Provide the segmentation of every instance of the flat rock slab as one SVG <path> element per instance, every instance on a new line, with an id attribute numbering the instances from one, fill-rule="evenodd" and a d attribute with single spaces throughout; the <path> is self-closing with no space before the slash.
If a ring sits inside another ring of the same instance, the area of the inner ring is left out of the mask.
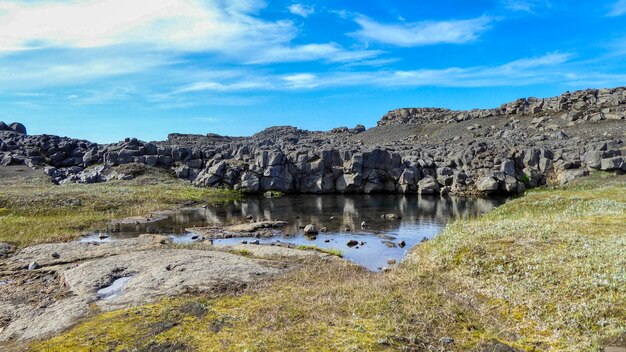
<path id="1" fill-rule="evenodd" d="M 226 227 L 226 231 L 235 232 L 254 232 L 261 229 L 270 228 L 279 228 L 288 224 L 287 222 L 283 221 L 265 221 L 261 222 L 255 222 L 244 224 L 237 225 Z"/>
<path id="2" fill-rule="evenodd" d="M 123 277 L 130 277 L 119 295 L 110 299 L 99 300 L 96 304 L 105 309 L 113 309 L 128 305 L 141 304 L 160 296 L 173 295 L 189 292 L 210 292 L 220 287 L 237 286 L 251 282 L 261 277 L 279 273 L 280 269 L 268 266 L 258 260 L 223 252 L 181 249 L 163 249 L 129 253 L 106 258 L 89 261 L 63 271 L 65 282 L 71 292 L 79 296 L 87 295 L 95 299 L 97 290 L 110 284 L 116 279 Z"/>
<path id="3" fill-rule="evenodd" d="M 171 243 L 169 237 L 158 235 L 142 235 L 136 238 L 106 242 L 75 242 L 43 244 L 25 248 L 20 251 L 0 264 L 1 270 L 18 270 L 27 267 L 31 263 L 35 262 L 41 267 L 59 265 L 92 259 L 105 257 L 138 251 L 158 248 L 162 248 Z M 54 254 L 59 254 L 56 259 Z"/>
<path id="4" fill-rule="evenodd" d="M 6 282 L 0 286 L 0 341 L 14 339 L 19 341 L 44 337 L 62 332 L 93 311 L 90 307 L 94 303 L 104 311 L 153 302 L 161 297 L 189 293 L 208 293 L 240 288 L 252 282 L 276 275 L 295 266 L 287 261 L 273 261 L 213 250 L 171 248 L 161 235 L 144 235 L 135 239 L 121 240 L 96 245 L 77 242 L 39 245 L 27 248 L 2 262 L 3 270 L 0 274 L 0 279 Z M 107 287 L 119 278 L 129 278 L 115 295 L 99 298 L 98 290 Z M 261 249 L 259 245 L 257 251 L 282 252 L 286 251 L 303 252 L 286 248 Z M 37 261 L 42 267 L 35 270 L 28 270 L 23 267 L 33 261 Z M 51 254 L 57 252 L 60 259 L 54 259 Z M 276 257 L 267 253 L 258 257 Z"/>
<path id="5" fill-rule="evenodd" d="M 205 237 L 207 239 L 218 239 L 238 237 L 249 237 L 254 235 L 258 235 L 258 237 L 270 237 L 276 235 L 272 230 L 287 225 L 288 223 L 284 221 L 263 221 L 261 222 L 255 222 L 224 227 L 215 226 L 186 228 L 185 230 L 192 233 Z"/>

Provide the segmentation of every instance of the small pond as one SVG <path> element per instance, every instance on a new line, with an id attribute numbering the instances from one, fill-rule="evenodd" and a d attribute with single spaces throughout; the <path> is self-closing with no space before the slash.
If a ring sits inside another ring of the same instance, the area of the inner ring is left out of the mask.
<path id="1" fill-rule="evenodd" d="M 251 197 L 232 203 L 201 208 L 182 209 L 162 220 L 143 224 L 117 224 L 108 229 L 84 236 L 80 241 L 106 241 L 137 236 L 146 233 L 169 235 L 176 243 L 188 243 L 193 241 L 186 228 L 216 225 L 234 225 L 253 221 L 286 221 L 290 223 L 274 237 L 259 239 L 260 243 L 288 243 L 296 245 L 308 245 L 340 250 L 345 258 L 371 270 L 378 270 L 389 265 L 388 261 L 400 262 L 412 247 L 440 233 L 447 223 L 456 219 L 474 217 L 488 212 L 505 202 L 505 198 L 426 197 L 395 195 L 291 195 L 285 197 L 269 199 L 260 197 Z M 326 227 L 328 231 L 313 237 L 304 236 L 303 228 L 308 224 L 313 224 L 318 228 Z M 238 238 L 214 240 L 214 245 L 231 245 L 252 239 Z M 397 214 L 401 219 L 381 219 L 384 214 Z M 359 245 L 347 246 L 349 240 L 356 240 Z"/>

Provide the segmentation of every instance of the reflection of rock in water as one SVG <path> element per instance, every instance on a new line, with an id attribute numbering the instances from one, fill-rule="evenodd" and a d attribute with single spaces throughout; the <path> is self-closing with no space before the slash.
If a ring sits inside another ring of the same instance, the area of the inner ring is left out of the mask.
<path id="1" fill-rule="evenodd" d="M 284 229 L 287 234 L 301 233 L 304 226 L 308 224 L 315 224 L 318 228 L 327 227 L 330 232 L 345 232 L 347 228 L 361 233 L 361 224 L 364 220 L 369 226 L 362 231 L 377 232 L 394 231 L 407 224 L 423 225 L 434 224 L 444 225 L 452 219 L 474 217 L 492 210 L 496 206 L 503 203 L 505 199 L 462 198 L 458 197 L 429 197 L 397 195 L 293 195 L 280 198 L 270 198 L 252 197 L 228 204 L 200 209 L 184 209 L 173 213 L 166 220 L 149 223 L 138 223 L 118 224 L 107 232 L 114 234 L 116 238 L 132 237 L 142 233 L 167 234 L 183 234 L 186 228 L 212 226 L 227 226 L 251 222 L 272 221 L 286 221 L 290 224 Z M 403 219 L 391 220 L 381 219 L 381 214 L 398 214 Z"/>
<path id="2" fill-rule="evenodd" d="M 353 195 L 339 196 L 333 195 L 321 196 L 301 195 L 270 199 L 262 198 L 253 198 L 227 205 L 206 209 L 204 215 L 207 222 L 222 225 L 226 225 L 243 222 L 247 216 L 257 220 L 273 221 L 277 220 L 288 221 L 292 224 L 291 230 L 296 231 L 300 227 L 310 223 L 331 228 L 344 228 L 359 229 L 363 220 L 374 223 L 377 230 L 391 230 L 400 226 L 398 221 L 381 221 L 380 215 L 386 213 L 396 213 L 402 216 L 404 221 L 415 223 L 447 223 L 450 219 L 472 217 L 488 212 L 503 201 L 498 199 L 464 198 L 415 197 L 398 195 Z M 335 220 L 330 219 L 335 216 Z"/>

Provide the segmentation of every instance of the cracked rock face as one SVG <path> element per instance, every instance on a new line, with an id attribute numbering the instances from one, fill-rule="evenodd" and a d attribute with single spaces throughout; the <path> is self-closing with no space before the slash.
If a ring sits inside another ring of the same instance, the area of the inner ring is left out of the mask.
<path id="1" fill-rule="evenodd" d="M 544 184 L 552 179 L 569 178 L 562 173 L 575 174 L 570 170 L 601 170 L 615 172 L 625 172 L 626 88 L 620 88 L 568 92 L 553 98 L 523 98 L 494 109 L 455 111 L 445 109 L 413 108 L 394 110 L 383 116 L 376 127 L 367 130 L 361 125 L 354 128 L 340 127 L 327 132 L 308 131 L 288 126 L 271 127 L 250 137 L 226 137 L 213 134 L 203 135 L 170 134 L 165 142 L 145 142 L 132 138 L 113 144 L 100 145 L 86 141 L 47 135 L 29 137 L 21 124 L 0 124 L 0 166 L 20 165 L 41 168 L 57 183 L 76 182 L 85 183 L 104 182 L 112 179 L 125 180 L 135 177 L 131 167 L 120 171 L 120 166 L 137 165 L 167 169 L 178 177 L 204 187 L 226 187 L 253 193 L 276 191 L 287 193 L 385 193 L 454 194 L 495 193 L 514 194 Z"/>
<path id="2" fill-rule="evenodd" d="M 152 302 L 161 297 L 191 292 L 211 293 L 239 288 L 248 284 L 280 273 L 291 266 L 285 263 L 251 258 L 223 252 L 210 250 L 169 248 L 164 236 L 145 235 L 138 238 L 98 244 L 68 243 L 46 244 L 30 247 L 1 262 L 2 272 L 0 291 L 0 341 L 11 339 L 24 340 L 43 337 L 63 331 L 91 312 L 90 305 L 95 304 L 103 311 Z M 110 296 L 99 295 L 98 291 L 110 285 L 120 278 L 127 278 L 115 294 Z M 33 261 L 40 263 L 40 268 L 30 271 L 23 268 Z"/>

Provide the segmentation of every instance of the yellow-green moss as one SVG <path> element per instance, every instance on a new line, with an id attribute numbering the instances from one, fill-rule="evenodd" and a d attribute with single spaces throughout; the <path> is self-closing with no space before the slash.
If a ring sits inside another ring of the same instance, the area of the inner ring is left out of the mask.
<path id="1" fill-rule="evenodd" d="M 296 247 L 296 248 L 300 250 L 311 250 L 329 254 L 339 257 L 342 257 L 343 255 L 341 250 L 332 248 L 323 248 L 318 246 L 312 245 L 300 245 Z"/>

